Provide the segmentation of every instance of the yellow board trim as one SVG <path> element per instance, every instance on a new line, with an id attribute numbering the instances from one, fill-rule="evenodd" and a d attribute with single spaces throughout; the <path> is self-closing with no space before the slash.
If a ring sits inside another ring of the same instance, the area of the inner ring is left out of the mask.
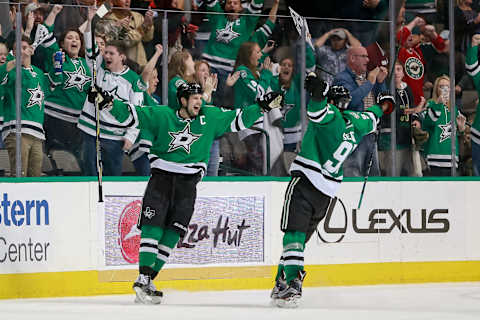
<path id="1" fill-rule="evenodd" d="M 304 286 L 338 286 L 443 282 L 480 281 L 480 261 L 445 261 L 443 262 L 407 262 L 319 265 L 306 266 L 307 274 Z M 119 270 L 115 271 L 86 271 L 19 274 L 0 274 L 0 299 L 50 297 L 103 295 L 118 294 L 134 294 L 131 288 L 132 280 L 136 275 L 136 270 Z M 159 280 L 154 282 L 159 288 L 191 291 L 214 290 L 237 290 L 270 289 L 273 284 L 273 280 L 276 270 L 276 266 L 263 266 L 258 267 L 222 267 L 182 269 L 165 269 L 160 273 Z"/>

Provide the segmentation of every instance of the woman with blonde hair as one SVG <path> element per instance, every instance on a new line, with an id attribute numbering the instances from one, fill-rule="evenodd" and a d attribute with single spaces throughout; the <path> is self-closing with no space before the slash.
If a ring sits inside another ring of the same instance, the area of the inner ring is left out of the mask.
<path id="1" fill-rule="evenodd" d="M 452 107 L 450 103 L 450 78 L 445 75 L 436 78 L 433 89 L 433 98 L 428 101 L 426 108 L 426 114 L 422 125 L 423 129 L 429 133 L 429 138 L 425 144 L 425 153 L 429 170 L 426 175 L 433 176 L 451 176 L 451 135 L 452 131 L 451 124 L 451 115 Z M 455 116 L 456 114 L 457 132 L 463 135 L 465 128 L 465 124 L 466 118 L 456 109 Z M 456 142 L 455 161 L 455 167 L 458 167 L 458 139 L 455 135 Z"/>

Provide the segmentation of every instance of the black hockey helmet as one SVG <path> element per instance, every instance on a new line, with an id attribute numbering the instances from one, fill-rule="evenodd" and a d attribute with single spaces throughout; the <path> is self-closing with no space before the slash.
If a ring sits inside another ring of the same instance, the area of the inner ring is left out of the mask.
<path id="1" fill-rule="evenodd" d="M 182 97 L 188 100 L 191 95 L 196 94 L 203 94 L 203 90 L 200 84 L 196 83 L 184 83 L 177 88 L 177 98 L 180 105 L 181 107 L 181 99 Z"/>
<path id="2" fill-rule="evenodd" d="M 349 90 L 343 86 L 332 86 L 329 90 L 327 95 L 327 99 L 328 103 L 330 103 L 334 104 L 337 108 L 341 110 L 341 111 L 346 110 L 349 104 L 352 99 Z"/>

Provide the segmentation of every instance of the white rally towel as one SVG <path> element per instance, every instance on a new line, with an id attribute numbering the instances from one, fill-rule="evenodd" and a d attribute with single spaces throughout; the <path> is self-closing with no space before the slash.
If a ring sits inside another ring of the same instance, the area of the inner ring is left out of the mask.
<path id="1" fill-rule="evenodd" d="M 313 44 L 311 40 L 311 37 L 306 19 L 300 15 L 290 7 L 289 6 L 290 13 L 298 33 L 301 37 L 302 33 L 302 28 L 305 27 L 305 32 L 307 36 L 306 39 L 307 43 L 311 46 L 312 50 L 314 48 Z"/>

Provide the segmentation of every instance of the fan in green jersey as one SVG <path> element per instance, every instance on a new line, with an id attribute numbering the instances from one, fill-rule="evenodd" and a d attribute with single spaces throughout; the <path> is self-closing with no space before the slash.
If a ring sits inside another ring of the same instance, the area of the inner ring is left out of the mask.
<path id="1" fill-rule="evenodd" d="M 377 123 L 382 115 L 392 113 L 394 105 L 394 97 L 386 93 L 378 94 L 377 103 L 364 112 L 357 112 L 346 109 L 352 97 L 347 89 L 342 86 L 336 86 L 329 89 L 328 84 L 317 77 L 315 73 L 310 73 L 305 80 L 305 86 L 312 98 L 308 106 L 307 113 L 309 120 L 308 126 L 301 145 L 301 149 L 290 168 L 292 179 L 287 187 L 281 221 L 281 229 L 284 233 L 283 242 L 283 250 L 278 268 L 275 286 L 271 294 L 274 303 L 280 307 L 296 307 L 302 294 L 302 284 L 306 273 L 303 268 L 305 244 L 309 241 L 318 224 L 324 217 L 335 196 L 343 177 L 343 163 L 348 155 L 357 147 L 362 137 L 376 130 Z"/>
<path id="2" fill-rule="evenodd" d="M 77 128 L 77 123 L 91 83 L 91 73 L 84 56 L 84 51 L 82 35 L 78 29 L 66 29 L 58 39 L 42 44 L 45 48 L 47 56 L 52 56 L 62 48 L 65 55 L 65 61 L 62 65 L 62 70 L 58 81 L 54 82 L 50 76 L 50 80 L 54 86 L 53 92 L 46 97 L 45 106 L 45 120 L 44 124 L 46 139 L 45 148 L 48 155 L 55 149 L 67 150 L 75 156 L 79 165 L 81 164 L 80 147 L 82 143 L 81 137 L 82 137 L 81 131 Z M 55 5 L 45 21 L 47 27 L 52 33 L 54 28 L 54 21 L 63 8 L 61 5 Z M 54 64 L 46 62 L 45 66 L 50 75 L 55 73 Z"/>
<path id="3" fill-rule="evenodd" d="M 33 54 L 32 42 L 29 38 L 24 36 L 21 42 L 21 53 L 15 52 L 16 45 L 13 46 L 16 57 L 21 56 L 22 63 L 21 78 L 22 83 L 21 106 L 21 146 L 22 176 L 41 176 L 43 159 L 43 141 L 45 138 L 43 127 L 44 115 L 44 100 L 49 91 L 49 84 L 48 80 L 44 75 L 43 71 L 31 64 L 31 58 Z M 9 154 L 11 175 L 15 177 L 16 153 L 16 120 L 17 116 L 15 107 L 16 103 L 15 93 L 16 73 L 15 60 L 12 60 L 0 66 L 0 78 L 5 91 L 4 118 L 4 124 L 2 132 L 2 136 Z"/>
<path id="4" fill-rule="evenodd" d="M 429 133 L 429 137 L 424 147 L 429 171 L 426 172 L 426 175 L 433 176 L 451 176 L 452 161 L 451 148 L 452 130 L 451 126 L 452 108 L 450 101 L 450 78 L 447 76 L 442 76 L 437 78 L 434 84 L 432 99 L 428 101 L 426 108 L 427 108 L 425 118 L 422 124 L 422 128 Z M 455 107 L 456 111 L 455 117 L 459 133 L 463 133 L 465 129 L 465 124 L 466 118 Z M 455 149 L 455 167 L 458 167 L 458 137 L 454 136 L 456 148 Z"/>
<path id="5" fill-rule="evenodd" d="M 181 236 L 185 235 L 193 212 L 196 196 L 196 186 L 206 170 L 211 146 L 214 140 L 226 132 L 237 132 L 250 126 L 262 115 L 262 111 L 267 112 L 282 106 L 283 96 L 279 93 L 271 92 L 253 104 L 242 109 L 228 110 L 212 106 L 203 106 L 202 97 L 203 91 L 200 85 L 193 83 L 180 86 L 177 97 L 182 107 L 178 110 L 166 107 L 136 107 L 140 129 L 144 137 L 151 137 L 152 145 L 149 156 L 152 173 L 143 198 L 141 215 L 139 225 L 141 232 L 139 255 L 139 276 L 133 286 L 136 293 L 136 301 L 142 303 L 160 303 L 163 294 L 155 289 L 152 281 L 164 265 Z M 129 117 L 131 106 L 117 100 L 111 103 L 111 96 L 106 96 L 101 91 L 98 106 L 112 116 L 121 119 Z"/>
<path id="6" fill-rule="evenodd" d="M 480 93 L 480 66 L 478 60 L 478 50 L 480 42 L 480 34 L 474 34 L 472 37 L 471 45 L 468 49 L 466 55 L 466 61 L 465 61 L 467 73 L 472 77 L 477 93 Z M 472 155 L 473 169 L 474 175 L 479 176 L 480 174 L 480 100 L 477 104 L 475 115 L 475 118 L 471 126 L 470 132 L 472 145 Z"/>

